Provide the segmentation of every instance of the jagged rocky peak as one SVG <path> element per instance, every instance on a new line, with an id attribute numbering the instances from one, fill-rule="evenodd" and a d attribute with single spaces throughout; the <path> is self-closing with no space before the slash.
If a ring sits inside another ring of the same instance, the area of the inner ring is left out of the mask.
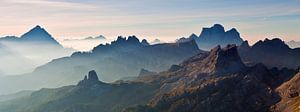
<path id="1" fill-rule="evenodd" d="M 288 45 L 286 44 L 285 43 L 285 42 L 278 38 L 271 39 L 271 40 L 267 38 L 263 41 L 261 41 L 261 40 L 253 45 L 253 48 L 256 49 L 271 49 L 282 50 L 286 50 L 290 49 Z"/>
<path id="2" fill-rule="evenodd" d="M 141 42 L 141 44 L 145 45 L 146 46 L 150 45 L 148 41 L 145 39 L 144 38 Z"/>
<path id="3" fill-rule="evenodd" d="M 139 40 L 135 35 L 132 36 L 128 36 L 127 40 L 126 37 L 118 36 L 117 40 L 113 41 L 112 44 L 113 45 L 126 44 L 130 44 L 135 45 L 142 44 Z"/>
<path id="4" fill-rule="evenodd" d="M 199 69 L 201 69 L 200 71 L 204 73 L 215 74 L 220 74 L 233 73 L 238 72 L 245 69 L 246 67 L 242 61 L 238 53 L 236 45 L 229 45 L 222 49 L 220 46 L 218 46 L 212 49 L 208 55 L 208 56 L 203 59 L 199 65 Z M 204 57 L 201 57 L 199 58 L 203 58 Z"/>
<path id="5" fill-rule="evenodd" d="M 104 83 L 100 81 L 98 77 L 96 72 L 93 70 L 91 71 L 89 71 L 88 75 L 85 75 L 84 79 L 79 82 L 78 85 L 85 86 L 89 86 L 97 84 L 102 84 Z"/>
<path id="6" fill-rule="evenodd" d="M 241 37 L 240 36 L 239 32 L 234 28 L 231 29 L 227 31 L 225 31 L 224 27 L 220 24 L 215 24 L 211 27 L 205 28 L 203 28 L 199 37 L 200 38 L 196 38 L 196 36 L 193 36 L 197 43 L 200 49 L 206 50 L 208 51 L 214 47 L 218 45 L 222 46 L 223 47 L 229 44 L 233 44 L 240 45 L 243 41 Z"/>
<path id="7" fill-rule="evenodd" d="M 139 39 L 134 35 L 133 36 L 129 36 L 127 40 L 128 42 L 133 43 L 140 43 Z"/>

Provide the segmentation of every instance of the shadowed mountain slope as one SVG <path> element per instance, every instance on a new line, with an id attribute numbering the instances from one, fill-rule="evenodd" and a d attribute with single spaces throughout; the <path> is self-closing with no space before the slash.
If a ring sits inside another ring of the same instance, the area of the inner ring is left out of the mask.
<path id="1" fill-rule="evenodd" d="M 300 48 L 292 49 L 281 40 L 277 38 L 274 39 L 271 40 L 267 39 L 263 40 L 265 41 L 259 41 L 252 46 L 249 46 L 248 42 L 246 40 L 239 48 L 239 53 L 243 60 L 245 62 L 250 64 L 261 63 L 265 64 L 267 67 L 271 68 L 273 67 L 284 68 L 284 67 L 296 69 L 300 67 Z"/>

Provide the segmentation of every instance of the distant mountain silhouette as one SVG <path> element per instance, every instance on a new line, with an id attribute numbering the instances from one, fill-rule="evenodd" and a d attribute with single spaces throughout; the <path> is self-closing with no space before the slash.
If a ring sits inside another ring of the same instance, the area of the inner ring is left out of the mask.
<path id="1" fill-rule="evenodd" d="M 281 40 L 277 38 L 274 39 L 271 40 L 267 39 L 263 40 L 265 41 L 260 41 L 256 42 L 253 46 L 249 46 L 248 42 L 246 40 L 239 48 L 239 53 L 242 58 L 244 62 L 252 64 L 258 63 L 262 63 L 269 67 L 269 68 L 276 67 L 283 68 L 285 67 L 292 68 L 296 69 L 300 67 L 300 48 L 292 49 Z"/>
<path id="2" fill-rule="evenodd" d="M 274 105 L 280 101 L 281 96 L 277 94 L 275 89 L 295 75 L 297 70 L 287 69 L 269 69 L 262 64 L 256 64 L 255 66 L 247 67 L 243 64 L 238 54 L 237 46 L 233 45 L 229 45 L 222 49 L 218 46 L 209 52 L 201 52 L 178 65 L 173 66 L 175 69 L 162 72 L 156 75 L 147 75 L 141 76 L 132 81 L 122 82 L 106 83 L 99 81 L 98 77 L 95 71 L 90 71 L 88 75 L 76 85 L 72 86 L 66 86 L 54 89 L 42 89 L 31 94 L 32 95 L 0 103 L 0 111 L 17 111 L 21 109 L 21 111 L 32 112 L 42 110 L 43 112 L 64 111 L 71 111 L 73 110 L 87 112 L 141 112 L 168 112 L 179 111 L 197 112 L 200 110 L 204 112 L 221 112 L 225 111 L 236 112 L 245 111 L 249 112 L 256 111 L 268 111 L 270 107 Z"/>
<path id="3" fill-rule="evenodd" d="M 0 65 L 0 69 L 1 69 L 9 74 L 19 74 L 33 71 L 35 67 L 39 66 L 48 62 L 52 60 L 53 59 L 58 58 L 69 55 L 73 52 L 73 50 L 64 48 L 43 28 L 39 26 L 37 26 L 32 29 L 20 37 L 12 36 L 8 36 L 1 38 L 0 39 L 0 44 L 6 45 L 5 46 L 5 50 L 4 48 L 0 48 L 0 53 L 2 49 L 2 51 L 6 51 L 7 52 L 3 54 L 0 54 L 0 57 L 7 57 L 1 59 L 5 59 L 5 61 L 1 61 Z"/>
<path id="4" fill-rule="evenodd" d="M 153 45 L 156 44 L 158 44 L 167 43 L 158 39 L 154 39 L 154 40 L 149 43 Z"/>
<path id="5" fill-rule="evenodd" d="M 97 71 L 101 71 L 101 77 L 102 81 L 106 82 L 110 82 L 118 80 L 124 77 L 137 77 L 139 73 L 142 68 L 146 69 L 150 71 L 157 72 L 163 71 L 168 69 L 171 65 L 180 63 L 186 59 L 202 51 L 199 50 L 196 43 L 193 41 L 182 43 L 167 43 L 163 44 L 149 45 L 139 41 L 138 37 L 132 36 L 127 37 L 129 38 L 120 37 L 116 40 L 108 44 L 104 45 L 102 44 L 96 47 L 90 52 L 78 52 L 74 53 L 69 57 L 67 57 L 56 59 L 44 65 L 37 68 L 31 73 L 29 73 L 23 77 L 8 77 L 0 79 L 0 91 L 7 92 L 15 92 L 24 89 L 38 89 L 44 87 L 57 87 L 59 86 L 73 84 L 81 78 L 84 73 L 91 69 Z M 11 84 L 10 88 L 5 87 L 4 84 Z M 46 81 L 42 79 L 47 79 Z M 21 80 L 23 81 L 16 81 Z"/>
<path id="6" fill-rule="evenodd" d="M 65 39 L 62 41 L 74 41 L 87 40 L 106 40 L 106 37 L 102 35 L 97 36 L 93 37 L 91 36 L 81 39 Z"/>
<path id="7" fill-rule="evenodd" d="M 20 38 L 15 36 L 9 36 L 2 38 L 0 38 L 0 41 L 18 42 L 24 42 L 37 43 L 35 42 L 45 44 L 54 45 L 62 47 L 46 30 L 38 25 L 36 26 L 26 33 L 21 36 Z"/>
<path id="8" fill-rule="evenodd" d="M 91 71 L 89 71 L 88 75 L 84 77 L 84 79 L 79 82 L 78 85 L 81 86 L 90 86 L 104 84 L 104 83 L 100 81 L 95 71 L 93 70 Z"/>
<path id="9" fill-rule="evenodd" d="M 295 48 L 300 48 L 300 41 L 295 41 L 293 40 L 286 43 L 286 44 L 290 46 L 288 47 Z"/>
<path id="10" fill-rule="evenodd" d="M 243 40 L 240 36 L 239 32 L 234 28 L 231 29 L 227 31 L 226 32 L 223 26 L 219 24 L 214 24 L 212 27 L 208 28 L 203 28 L 201 33 L 198 37 L 195 33 L 191 34 L 188 38 L 182 38 L 177 41 L 184 41 L 193 39 L 197 42 L 198 46 L 200 49 L 209 51 L 210 50 L 216 46 L 220 45 L 221 47 L 225 47 L 229 44 L 233 44 L 240 45 L 243 41 Z"/>

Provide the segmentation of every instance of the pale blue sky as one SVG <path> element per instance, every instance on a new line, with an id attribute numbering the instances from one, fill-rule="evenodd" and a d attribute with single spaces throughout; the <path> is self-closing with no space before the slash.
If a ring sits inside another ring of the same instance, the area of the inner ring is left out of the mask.
<path id="1" fill-rule="evenodd" d="M 280 37 L 287 41 L 292 40 L 300 40 L 300 0 L 0 0 L 0 12 L 2 15 L 0 19 L 0 36 L 9 35 L 20 35 L 25 31 L 38 24 L 44 27 L 56 38 L 81 38 L 89 36 L 104 35 L 110 38 L 114 38 L 119 35 L 129 36 L 134 34 L 142 38 L 147 38 L 151 40 L 158 38 L 166 41 L 170 41 L 183 36 L 187 36 L 193 33 L 200 34 L 202 27 L 207 27 L 217 23 L 223 24 L 226 29 L 236 27 L 243 38 L 252 42 L 269 37 Z"/>

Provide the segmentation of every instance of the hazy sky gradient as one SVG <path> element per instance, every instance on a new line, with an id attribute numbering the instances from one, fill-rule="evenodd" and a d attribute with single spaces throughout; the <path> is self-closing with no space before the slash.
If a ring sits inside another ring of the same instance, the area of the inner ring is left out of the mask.
<path id="1" fill-rule="evenodd" d="M 200 34 L 202 27 L 207 27 L 219 22 L 224 25 L 226 29 L 236 27 L 243 38 L 252 42 L 269 37 L 280 37 L 287 41 L 292 40 L 300 41 L 300 0 L 0 0 L 0 36 L 13 35 L 18 36 L 38 24 L 44 27 L 56 38 L 62 39 L 65 38 L 83 38 L 89 36 L 103 35 L 109 38 L 114 38 L 119 35 L 136 35 L 141 38 L 146 38 L 150 40 L 157 38 L 166 41 L 170 41 L 183 36 L 188 36 L 192 33 Z"/>

